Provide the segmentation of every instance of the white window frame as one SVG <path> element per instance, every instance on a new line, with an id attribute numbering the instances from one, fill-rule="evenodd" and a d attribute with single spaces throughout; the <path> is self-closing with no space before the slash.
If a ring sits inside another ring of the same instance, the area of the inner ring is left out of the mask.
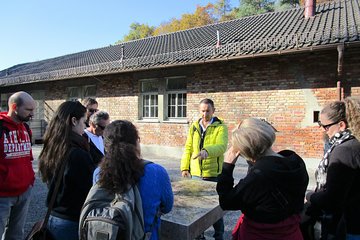
<path id="1" fill-rule="evenodd" d="M 176 77 L 172 77 L 166 78 L 166 83 L 165 81 L 166 87 L 166 115 L 168 120 L 181 120 L 186 119 L 187 115 L 187 111 L 185 109 L 185 115 L 183 116 L 179 116 L 179 112 L 178 111 L 179 107 L 178 100 L 178 95 L 181 94 L 185 94 L 187 100 L 187 92 L 186 88 L 178 89 L 168 89 L 168 84 L 170 80 L 172 80 L 181 79 L 186 81 L 186 77 L 184 76 L 174 76 Z M 170 116 L 170 113 L 169 108 L 171 105 L 169 101 L 169 96 L 172 94 L 176 94 L 176 96 L 175 105 L 172 106 L 175 106 L 175 116 Z M 183 105 L 187 110 L 187 102 L 185 102 L 185 105 Z"/>
<path id="2" fill-rule="evenodd" d="M 186 99 L 187 94 L 186 91 L 168 91 L 167 94 L 167 102 L 166 106 L 168 119 L 185 119 L 186 117 L 186 109 L 185 111 L 185 115 L 183 116 L 179 116 L 179 107 L 183 107 L 187 108 L 187 103 L 180 105 L 179 104 L 178 98 L 180 94 L 184 94 Z M 176 95 L 175 99 L 175 103 L 173 106 L 169 101 L 169 96 L 174 94 Z M 171 116 L 170 107 L 175 107 L 175 116 Z"/>
<path id="3" fill-rule="evenodd" d="M 159 107 L 158 94 L 153 92 L 151 93 L 143 93 L 142 96 L 142 118 L 145 119 L 157 119 L 159 115 Z M 154 96 L 156 100 L 156 104 L 152 105 L 151 103 L 151 99 L 153 95 Z M 146 110 L 148 110 L 149 116 L 144 116 L 144 114 L 145 108 L 149 108 Z M 149 97 L 148 100 L 149 102 L 146 104 L 144 104 L 145 98 L 145 97 Z M 154 113 L 154 115 L 152 115 L 152 108 L 155 108 Z"/>
<path id="4" fill-rule="evenodd" d="M 160 112 L 159 103 L 159 79 L 144 79 L 140 81 L 140 87 L 141 101 L 139 105 L 140 111 L 140 118 L 144 120 L 157 120 L 159 117 L 159 110 Z M 151 90 L 153 91 L 147 91 L 143 89 L 143 84 L 147 82 L 156 82 L 158 91 Z M 151 105 L 151 98 L 153 95 L 156 99 L 156 103 L 155 105 Z M 149 102 L 145 107 L 144 103 L 146 97 L 149 97 Z M 145 108 L 148 107 L 149 116 L 144 116 L 145 114 Z M 153 108 L 154 106 L 155 110 L 154 115 L 151 114 L 151 108 Z"/>
<path id="5" fill-rule="evenodd" d="M 184 79 L 186 84 L 186 80 L 185 76 L 174 76 L 176 77 L 162 78 L 140 79 L 140 87 L 139 110 L 139 121 L 160 122 L 174 122 L 187 123 L 187 111 L 187 100 L 184 106 L 186 108 L 185 112 L 185 116 L 179 116 L 179 107 L 183 106 L 178 104 L 178 100 L 179 94 L 184 94 L 187 98 L 187 90 L 183 88 L 181 89 L 167 89 L 169 80 L 180 79 Z M 151 113 L 151 104 L 144 104 L 144 99 L 150 96 L 157 96 L 157 107 L 157 114 L 153 115 Z M 172 94 L 176 94 L 175 111 L 175 115 L 170 117 L 169 108 L 169 96 Z M 156 83 L 156 89 L 150 89 L 147 91 L 143 89 L 143 83 L 147 81 L 151 81 Z M 145 116 L 145 107 L 149 107 L 148 111 L 150 115 Z"/>

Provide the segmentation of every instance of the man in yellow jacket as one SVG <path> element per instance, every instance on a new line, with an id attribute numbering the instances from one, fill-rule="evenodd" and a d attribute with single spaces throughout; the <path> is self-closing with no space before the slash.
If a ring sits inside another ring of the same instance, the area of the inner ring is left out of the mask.
<path id="1" fill-rule="evenodd" d="M 190 177 L 210 181 L 217 181 L 217 177 L 221 172 L 224 159 L 224 154 L 227 148 L 228 140 L 228 131 L 227 127 L 222 120 L 214 116 L 213 117 L 215 111 L 214 102 L 210 99 L 204 99 L 200 101 L 199 109 L 202 117 L 191 125 L 189 131 L 185 146 L 184 153 L 181 160 L 181 172 L 183 177 Z M 217 240 L 223 240 L 224 226 L 223 220 L 222 218 L 213 225 L 215 232 L 213 237 Z M 205 239 L 203 234 L 196 239 Z"/>

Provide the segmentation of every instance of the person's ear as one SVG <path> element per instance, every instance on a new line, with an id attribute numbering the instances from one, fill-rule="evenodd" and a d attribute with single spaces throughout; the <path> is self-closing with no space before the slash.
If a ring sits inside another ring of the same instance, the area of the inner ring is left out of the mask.
<path id="1" fill-rule="evenodd" d="M 342 130 L 345 130 L 347 127 L 347 123 L 346 125 L 345 121 L 341 121 L 340 120 L 339 125 Z"/>
<path id="2" fill-rule="evenodd" d="M 74 117 L 72 117 L 71 120 L 73 126 L 76 126 L 77 123 L 77 119 Z"/>
<path id="3" fill-rule="evenodd" d="M 11 110 L 15 112 L 17 109 L 17 104 L 16 103 L 12 103 L 11 106 Z"/>

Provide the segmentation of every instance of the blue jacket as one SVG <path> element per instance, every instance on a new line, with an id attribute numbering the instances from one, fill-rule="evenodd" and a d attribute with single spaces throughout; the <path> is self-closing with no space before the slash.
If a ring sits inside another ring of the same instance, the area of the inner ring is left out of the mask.
<path id="1" fill-rule="evenodd" d="M 166 213 L 170 212 L 173 206 L 173 194 L 170 179 L 168 175 L 166 170 L 160 165 L 154 163 L 146 164 L 144 168 L 144 175 L 140 178 L 139 189 L 142 200 L 143 213 L 144 217 L 145 232 L 149 232 L 154 221 L 155 214 L 157 213 L 157 209 L 160 207 L 161 212 L 165 214 Z M 159 239 L 158 232 L 160 224 L 160 219 L 158 219 L 155 226 L 153 228 L 151 240 L 155 240 Z M 100 169 L 98 166 L 94 172 L 94 184 L 98 180 L 98 176 Z"/>

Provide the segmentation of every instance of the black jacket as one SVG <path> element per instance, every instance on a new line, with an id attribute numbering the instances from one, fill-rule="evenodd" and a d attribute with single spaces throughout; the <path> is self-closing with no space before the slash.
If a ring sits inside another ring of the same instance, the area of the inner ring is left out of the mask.
<path id="1" fill-rule="evenodd" d="M 54 205 L 52 210 L 51 215 L 65 219 L 75 221 L 79 221 L 80 213 L 83 204 L 89 191 L 92 186 L 92 181 L 93 171 L 95 170 L 95 166 L 89 153 L 89 147 L 82 136 L 73 136 L 71 144 L 72 148 L 68 158 L 64 173 Z M 55 180 L 54 178 L 50 185 L 46 203 L 48 204 L 55 186 Z"/>
<path id="2" fill-rule="evenodd" d="M 246 177 L 240 180 L 238 184 L 234 187 L 234 180 L 232 173 L 235 165 L 224 163 L 223 170 L 218 180 L 217 189 L 219 196 L 220 206 L 225 210 L 240 210 L 249 218 L 257 222 L 264 223 L 276 223 L 302 211 L 304 203 L 304 198 L 309 179 L 304 162 L 295 152 L 286 150 L 278 153 L 285 157 L 271 156 L 266 156 L 258 159 L 250 169 Z"/>
<path id="3" fill-rule="evenodd" d="M 313 193 L 310 198 L 311 204 L 315 207 L 324 210 L 326 213 L 331 214 L 339 218 L 344 214 L 346 225 L 347 233 L 354 234 L 360 234 L 360 222 L 359 218 L 360 214 L 360 142 L 355 138 L 342 143 L 335 147 L 329 156 L 329 166 L 327 172 L 325 190 Z M 335 229 L 328 229 L 332 233 L 336 231 Z"/>

